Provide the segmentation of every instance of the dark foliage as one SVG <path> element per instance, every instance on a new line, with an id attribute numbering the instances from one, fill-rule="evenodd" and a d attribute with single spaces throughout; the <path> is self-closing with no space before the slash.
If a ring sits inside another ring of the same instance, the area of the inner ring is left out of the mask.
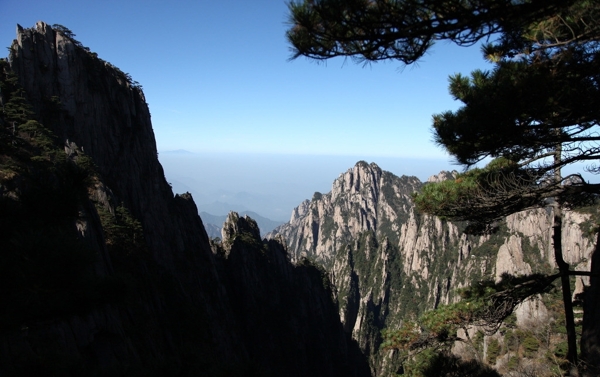
<path id="1" fill-rule="evenodd" d="M 422 372 L 423 377 L 501 377 L 500 374 L 490 367 L 475 360 L 463 360 L 453 354 L 447 353 L 438 353 L 432 358 Z"/>
<path id="2" fill-rule="evenodd" d="M 392 59 L 409 64 L 413 63 L 423 56 L 436 40 L 449 40 L 461 45 L 471 45 L 484 38 L 503 33 L 510 35 L 533 22 L 540 21 L 568 7 L 575 1 L 553 0 L 538 0 L 518 2 L 507 0 L 481 1 L 443 0 L 428 1 L 350 0 L 306 0 L 299 2 L 289 2 L 290 16 L 290 28 L 286 35 L 293 48 L 293 58 L 303 56 L 319 60 L 327 59 L 337 56 L 347 56 L 355 58 L 359 61 L 374 61 Z"/>

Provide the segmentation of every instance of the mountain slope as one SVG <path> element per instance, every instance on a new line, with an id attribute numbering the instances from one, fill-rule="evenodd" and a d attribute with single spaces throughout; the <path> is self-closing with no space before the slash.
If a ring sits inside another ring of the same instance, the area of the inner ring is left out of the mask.
<path id="1" fill-rule="evenodd" d="M 542 209 L 510 215 L 493 235 L 475 236 L 462 233 L 465 224 L 452 223 L 418 213 L 409 197 L 423 185 L 416 177 L 398 177 L 362 160 L 334 181 L 331 192 L 325 194 L 317 193 L 294 210 L 290 222 L 275 229 L 267 237 L 284 237 L 294 260 L 307 258 L 325 266 L 337 291 L 340 314 L 346 331 L 356 340 L 368 356 L 373 375 L 385 375 L 398 369 L 400 361 L 395 353 L 379 351 L 382 340 L 380 330 L 398 328 L 404 319 L 413 318 L 423 312 L 458 300 L 457 289 L 481 280 L 498 280 L 503 273 L 514 275 L 552 272 L 554 267 L 551 248 L 551 212 Z M 567 212 L 565 216 L 563 245 L 567 259 L 574 269 L 588 271 L 595 244 L 593 233 L 587 233 L 593 218 L 594 210 L 587 213 Z M 542 301 L 536 299 L 525 303 L 516 309 L 516 322 L 522 325 L 535 321 L 549 321 L 551 316 Z M 505 358 L 498 358 L 496 367 L 505 371 L 511 354 L 504 352 Z M 477 350 L 462 347 L 459 351 L 466 357 L 477 357 Z M 577 277 L 577 293 L 581 293 L 589 278 Z M 445 173 L 430 180 L 448 179 L 452 174 Z M 485 337 L 481 341 L 487 345 L 493 338 Z"/>
<path id="2" fill-rule="evenodd" d="M 230 217 L 228 239 L 235 241 L 221 248 L 211 245 L 191 195 L 173 195 L 158 161 L 149 111 L 140 87 L 131 77 L 105 61 L 73 39 L 68 29 L 39 22 L 31 30 L 17 26 L 17 38 L 11 47 L 9 59 L 1 62 L 0 171 L 0 235 L 2 279 L 0 345 L 0 374 L 8 376 L 41 375 L 107 375 L 213 376 L 234 375 L 277 376 L 369 376 L 357 347 L 343 331 L 331 294 L 317 267 L 292 265 L 283 255 L 283 247 L 275 241 L 264 244 L 254 231 L 248 232 L 241 218 Z M 292 341 L 304 335 L 307 345 Z M 280 300 L 264 304 L 278 293 Z"/>

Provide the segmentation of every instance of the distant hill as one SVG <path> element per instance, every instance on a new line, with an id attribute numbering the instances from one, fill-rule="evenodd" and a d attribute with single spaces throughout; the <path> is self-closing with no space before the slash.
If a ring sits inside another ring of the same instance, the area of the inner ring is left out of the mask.
<path id="1" fill-rule="evenodd" d="M 221 237 L 221 229 L 223 224 L 227 218 L 227 215 L 215 215 L 205 212 L 200 212 L 200 216 L 205 226 L 208 236 L 212 238 Z M 283 224 L 283 222 L 272 220 L 262 216 L 255 212 L 249 211 L 243 211 L 238 214 L 242 216 L 246 215 L 256 221 L 259 227 L 261 236 L 263 237 L 277 227 Z"/>
<path id="2" fill-rule="evenodd" d="M 225 219 L 228 213 L 232 211 L 239 213 L 237 214 L 245 213 L 251 210 L 246 206 L 239 204 L 233 204 L 226 202 L 218 201 L 214 201 L 210 203 L 201 203 L 197 204 L 199 213 L 216 214 L 211 216 L 219 217 L 219 219 Z M 218 220 L 219 227 L 221 226 L 224 220 Z"/>
<path id="3" fill-rule="evenodd" d="M 183 149 L 178 149 L 176 150 L 161 151 L 158 153 L 167 154 L 192 154 L 194 153 Z"/>

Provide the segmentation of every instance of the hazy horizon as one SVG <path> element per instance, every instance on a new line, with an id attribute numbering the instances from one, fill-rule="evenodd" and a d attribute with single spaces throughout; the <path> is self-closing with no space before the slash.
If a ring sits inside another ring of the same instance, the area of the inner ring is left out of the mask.
<path id="1" fill-rule="evenodd" d="M 306 199 L 310 200 L 315 192 L 329 193 L 334 180 L 361 160 L 376 164 L 382 169 L 397 175 L 417 176 L 423 183 L 431 176 L 443 170 L 461 170 L 460 166 L 454 165 L 448 160 L 374 156 L 310 155 L 252 153 L 193 153 L 186 151 L 159 151 L 159 159 L 164 169 L 166 179 L 172 186 L 175 193 L 191 192 L 199 210 L 215 215 L 226 215 L 230 210 L 239 211 L 249 210 L 275 221 L 289 221 L 293 209 Z"/>

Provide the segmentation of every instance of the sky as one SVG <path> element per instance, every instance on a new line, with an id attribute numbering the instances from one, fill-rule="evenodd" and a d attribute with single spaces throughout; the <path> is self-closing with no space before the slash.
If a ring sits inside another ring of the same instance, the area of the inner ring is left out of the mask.
<path id="1" fill-rule="evenodd" d="M 67 26 L 82 44 L 130 75 L 142 85 L 150 110 L 159 153 L 168 180 L 177 182 L 177 188 L 191 187 L 199 202 L 209 203 L 225 191 L 233 192 L 231 184 L 242 182 L 246 193 L 269 196 L 268 192 L 290 191 L 292 186 L 308 187 L 294 199 L 297 204 L 315 191 L 329 192 L 333 179 L 360 160 L 374 162 L 398 175 L 416 175 L 422 180 L 452 166 L 450 157 L 431 141 L 431 114 L 457 109 L 460 105 L 447 93 L 448 76 L 455 73 L 467 74 L 477 68 L 489 68 L 477 47 L 466 48 L 444 43 L 434 46 L 432 52 L 415 65 L 404 67 L 398 62 L 384 62 L 364 66 L 340 57 L 320 64 L 301 57 L 290 62 L 291 52 L 284 35 L 287 28 L 287 6 L 284 0 L 155 1 L 121 0 L 85 1 L 63 0 L 0 0 L 0 43 L 7 48 L 15 37 L 16 24 L 32 28 L 37 21 Z M 254 184 L 270 174 L 281 174 L 284 169 L 291 178 L 279 186 L 260 187 Z M 287 204 L 277 217 L 288 218 L 291 211 Z M 177 150 L 193 152 L 185 157 L 171 152 Z M 234 172 L 236 164 L 243 168 L 239 174 Z M 260 208 L 249 208 L 260 213 Z"/>

